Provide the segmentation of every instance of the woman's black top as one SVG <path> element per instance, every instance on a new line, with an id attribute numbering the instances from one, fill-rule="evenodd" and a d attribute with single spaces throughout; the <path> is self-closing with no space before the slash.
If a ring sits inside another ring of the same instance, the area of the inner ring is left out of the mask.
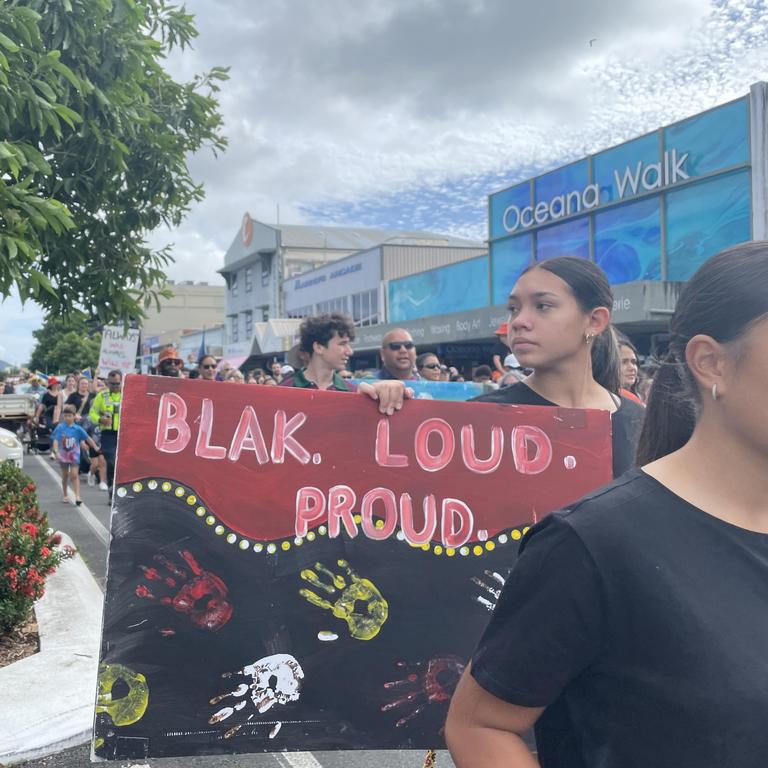
<path id="1" fill-rule="evenodd" d="M 562 511 L 551 514 L 531 529 L 521 544 L 521 553 L 473 658 L 472 674 L 483 688 L 509 703 L 536 708 L 562 701 L 573 727 L 567 740 L 536 737 L 543 768 L 579 766 L 613 768 L 765 768 L 768 752 L 768 588 L 768 535 L 734 526 L 695 507 L 637 468 Z"/>
<path id="2" fill-rule="evenodd" d="M 618 409 L 611 415 L 612 424 L 613 476 L 617 477 L 635 465 L 635 455 L 645 411 L 644 407 L 622 396 Z M 558 407 L 555 403 L 547 400 L 533 390 L 523 382 L 519 382 L 490 393 L 473 398 L 472 402 L 485 402 Z"/>

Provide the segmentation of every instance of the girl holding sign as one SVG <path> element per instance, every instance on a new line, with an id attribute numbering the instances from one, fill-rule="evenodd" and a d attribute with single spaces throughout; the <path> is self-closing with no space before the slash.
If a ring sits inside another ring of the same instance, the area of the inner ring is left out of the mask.
<path id="1" fill-rule="evenodd" d="M 646 464 L 537 524 L 523 540 L 520 556 L 504 588 L 491 621 L 454 696 L 445 732 L 457 768 L 507 765 L 521 768 L 538 765 L 520 738 L 554 701 L 565 703 L 574 739 L 566 744 L 553 735 L 539 741 L 539 759 L 542 766 L 762 768 L 768 747 L 764 716 L 768 708 L 768 604 L 768 415 L 764 403 L 768 374 L 768 242 L 741 245 L 709 259 L 684 288 L 671 323 L 670 349 L 652 390 L 638 456 Z"/>

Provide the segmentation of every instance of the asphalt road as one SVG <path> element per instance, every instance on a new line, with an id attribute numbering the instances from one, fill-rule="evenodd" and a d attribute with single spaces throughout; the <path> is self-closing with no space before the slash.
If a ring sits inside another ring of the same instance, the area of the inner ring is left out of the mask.
<path id="1" fill-rule="evenodd" d="M 81 497 L 84 503 L 80 508 L 70 503 L 63 503 L 58 467 L 48 456 L 25 456 L 24 470 L 36 483 L 41 506 L 48 514 L 50 526 L 66 533 L 72 538 L 103 592 L 105 584 L 111 508 L 107 493 L 82 482 Z M 150 759 L 141 762 L 119 761 L 120 768 L 147 768 L 211 768 L 226 765 L 232 768 L 338 768 L 421 768 L 425 757 L 424 752 L 408 751 L 348 751 L 342 752 L 250 754 L 209 757 Z M 82 745 L 47 757 L 21 764 L 27 768 L 85 768 L 90 765 L 90 745 Z M 447 752 L 442 751 L 437 754 L 437 768 L 455 768 Z"/>

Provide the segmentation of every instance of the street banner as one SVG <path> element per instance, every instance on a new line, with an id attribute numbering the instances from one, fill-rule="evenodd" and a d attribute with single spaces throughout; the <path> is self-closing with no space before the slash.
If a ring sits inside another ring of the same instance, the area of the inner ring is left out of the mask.
<path id="1" fill-rule="evenodd" d="M 102 333 L 102 339 L 98 367 L 98 374 L 99 378 L 105 378 L 110 370 L 120 370 L 123 375 L 135 371 L 135 364 L 140 331 L 136 328 L 130 328 L 126 330 L 121 326 L 105 326 Z"/>
<path id="2" fill-rule="evenodd" d="M 381 416 L 374 401 L 362 394 L 265 387 L 137 375 L 126 378 L 123 397 L 93 744 L 96 757 L 116 759 L 251 752 L 429 748 L 443 745 L 442 728 L 451 694 L 492 611 L 526 529 L 551 511 L 611 479 L 610 417 L 607 412 L 414 399 L 392 417 Z"/>

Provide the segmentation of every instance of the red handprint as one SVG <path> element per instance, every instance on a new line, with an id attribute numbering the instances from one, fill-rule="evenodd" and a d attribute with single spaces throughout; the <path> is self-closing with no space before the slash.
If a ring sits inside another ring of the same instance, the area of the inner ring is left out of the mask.
<path id="1" fill-rule="evenodd" d="M 395 664 L 405 672 L 406 678 L 384 683 L 384 689 L 406 689 L 404 693 L 381 706 L 381 712 L 399 708 L 405 714 L 396 722 L 395 727 L 401 727 L 417 716 L 429 705 L 450 700 L 466 665 L 459 657 L 452 655 L 434 657 L 426 661 L 409 662 L 399 661 Z"/>
<path id="2" fill-rule="evenodd" d="M 202 569 L 190 551 L 184 550 L 179 553 L 189 567 L 192 576 L 184 569 L 162 554 L 157 554 L 152 558 L 168 572 L 164 576 L 155 567 L 139 566 L 149 581 L 163 581 L 168 587 L 175 588 L 182 583 L 175 596 L 156 597 L 146 584 L 139 584 L 134 592 L 141 598 L 156 600 L 165 605 L 171 605 L 174 610 L 187 616 L 193 625 L 203 630 L 216 631 L 222 628 L 231 618 L 233 609 L 227 598 L 228 591 L 226 585 L 218 575 Z M 172 630 L 160 630 L 164 634 L 173 634 Z"/>

